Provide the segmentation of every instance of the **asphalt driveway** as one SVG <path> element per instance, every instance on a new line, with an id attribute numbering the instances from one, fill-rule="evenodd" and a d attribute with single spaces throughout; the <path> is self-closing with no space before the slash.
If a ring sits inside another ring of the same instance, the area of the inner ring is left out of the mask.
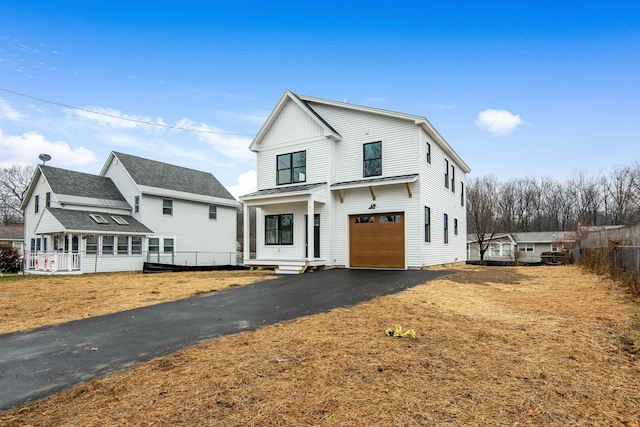
<path id="1" fill-rule="evenodd" d="M 395 293 L 447 274 L 445 271 L 395 271 L 334 269 L 325 271 L 282 277 L 276 279 L 162 304 L 41 328 L 26 332 L 0 335 L 0 410 L 12 408 L 112 372 L 168 354 L 203 341 L 309 315 L 325 312 L 338 307 L 347 307 L 382 296 Z"/>

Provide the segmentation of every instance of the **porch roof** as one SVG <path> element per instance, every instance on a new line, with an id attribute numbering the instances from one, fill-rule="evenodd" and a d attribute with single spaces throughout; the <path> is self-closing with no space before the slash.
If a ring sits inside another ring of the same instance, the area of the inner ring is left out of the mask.
<path id="1" fill-rule="evenodd" d="M 153 231 L 130 215 L 114 214 L 96 211 L 73 210 L 58 208 L 45 208 L 43 215 L 35 230 L 35 234 L 44 234 L 65 232 L 83 234 L 113 234 L 144 235 L 153 234 Z M 107 222 L 103 223 L 98 223 L 90 215 L 99 215 Z M 121 217 L 126 223 L 119 224 L 114 218 Z"/>
<path id="2" fill-rule="evenodd" d="M 418 177 L 418 174 L 411 174 L 407 175 L 402 175 L 398 176 L 384 177 L 365 179 L 341 182 L 332 184 L 330 188 L 334 190 L 364 187 L 385 185 L 394 184 L 411 183 L 417 181 Z"/>
<path id="3" fill-rule="evenodd" d="M 240 200 L 247 201 L 268 198 L 282 196 L 297 196 L 301 195 L 312 194 L 314 189 L 316 189 L 327 184 L 325 181 L 320 183 L 306 184 L 272 188 L 260 190 L 240 197 Z"/>

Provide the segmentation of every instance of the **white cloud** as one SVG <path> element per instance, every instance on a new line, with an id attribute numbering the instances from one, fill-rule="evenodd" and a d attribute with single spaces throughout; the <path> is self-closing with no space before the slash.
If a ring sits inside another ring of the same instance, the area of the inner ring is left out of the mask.
<path id="1" fill-rule="evenodd" d="M 226 187 L 232 195 L 236 198 L 250 193 L 256 191 L 257 185 L 257 174 L 256 170 L 251 170 L 238 176 L 236 185 Z"/>
<path id="2" fill-rule="evenodd" d="M 225 134 L 224 131 L 216 127 L 202 123 L 198 124 L 188 119 L 184 118 L 176 122 L 176 126 L 197 130 L 202 132 L 192 132 L 191 134 L 195 136 L 201 141 L 205 142 L 218 152 L 227 156 L 240 159 L 255 159 L 255 154 L 248 149 L 252 139 L 247 137 L 243 137 L 236 135 Z"/>
<path id="3" fill-rule="evenodd" d="M 525 123 L 520 117 L 519 115 L 515 115 L 506 110 L 487 109 L 487 110 L 482 111 L 478 114 L 478 118 L 475 122 L 475 125 L 490 132 L 497 136 L 502 136 L 511 132 L 521 125 Z"/>
<path id="4" fill-rule="evenodd" d="M 54 166 L 67 165 L 85 165 L 97 162 L 97 158 L 93 152 L 83 147 L 71 148 L 66 142 L 62 141 L 53 142 L 45 140 L 44 136 L 36 132 L 28 132 L 21 135 L 5 135 L 0 128 L 0 156 L 3 160 L 2 164 L 33 164 L 37 163 L 39 154 L 46 153 L 52 156 L 52 162 Z"/>
<path id="5" fill-rule="evenodd" d="M 143 122 L 154 123 L 160 125 L 167 125 L 162 118 L 158 118 L 154 119 L 148 116 L 144 116 L 126 115 L 119 110 L 95 106 L 88 106 L 81 110 L 76 109 L 67 111 L 82 119 L 92 121 L 115 128 L 131 129 L 140 128 L 150 130 L 158 127 Z M 94 113 L 86 110 L 96 111 Z"/>
<path id="6" fill-rule="evenodd" d="M 5 118 L 14 121 L 18 121 L 24 118 L 29 117 L 27 115 L 20 113 L 12 108 L 4 99 L 0 98 L 0 119 Z"/>

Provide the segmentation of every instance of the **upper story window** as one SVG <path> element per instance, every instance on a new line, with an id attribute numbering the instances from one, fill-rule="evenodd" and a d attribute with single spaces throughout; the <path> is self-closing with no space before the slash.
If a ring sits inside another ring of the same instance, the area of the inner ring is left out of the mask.
<path id="1" fill-rule="evenodd" d="M 135 196 L 134 199 L 134 213 L 139 213 L 140 207 L 140 196 Z"/>
<path id="2" fill-rule="evenodd" d="M 306 151 L 301 151 L 299 152 L 290 153 L 277 156 L 277 185 L 305 182 L 306 180 Z"/>
<path id="3" fill-rule="evenodd" d="M 461 206 L 464 206 L 464 183 L 462 182 L 460 182 L 460 200 Z"/>
<path id="4" fill-rule="evenodd" d="M 47 208 L 51 207 L 51 192 L 46 192 L 45 199 L 45 205 Z"/>
<path id="5" fill-rule="evenodd" d="M 428 164 L 431 164 L 431 146 L 429 142 L 427 142 L 426 145 L 426 160 Z"/>
<path id="6" fill-rule="evenodd" d="M 171 199 L 163 199 L 163 215 L 173 215 L 173 200 Z"/>
<path id="7" fill-rule="evenodd" d="M 38 213 L 39 211 L 39 197 L 37 194 L 34 199 L 34 213 Z"/>
<path id="8" fill-rule="evenodd" d="M 451 191 L 455 193 L 455 168 L 453 164 L 451 166 Z"/>
<path id="9" fill-rule="evenodd" d="M 378 176 L 382 175 L 382 145 L 381 141 L 365 144 L 364 143 L 363 149 L 364 177 Z"/>
<path id="10" fill-rule="evenodd" d="M 265 218 L 265 245 L 293 245 L 293 214 L 282 214 L 280 215 L 267 215 Z"/>
<path id="11" fill-rule="evenodd" d="M 209 219 L 212 219 L 216 220 L 217 218 L 217 206 L 215 205 L 209 205 Z"/>
<path id="12" fill-rule="evenodd" d="M 445 188 L 449 188 L 449 162 L 446 158 L 445 160 L 445 177 L 444 175 L 445 181 Z"/>

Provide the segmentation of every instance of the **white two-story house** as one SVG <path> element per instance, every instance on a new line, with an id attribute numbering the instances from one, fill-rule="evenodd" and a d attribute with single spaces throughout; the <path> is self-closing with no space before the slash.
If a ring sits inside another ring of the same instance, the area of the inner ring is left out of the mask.
<path id="1" fill-rule="evenodd" d="M 295 94 L 287 89 L 250 145 L 250 149 L 257 153 L 257 191 L 239 198 L 244 202 L 245 218 L 249 207 L 257 207 L 257 228 L 256 259 L 251 259 L 245 254 L 245 265 L 276 265 L 281 273 L 304 271 L 309 266 L 404 269 L 463 262 L 466 258 L 466 219 L 465 182 L 469 168 L 453 149 L 424 117 Z M 245 220 L 245 247 L 248 247 L 249 225 Z"/>
<path id="2" fill-rule="evenodd" d="M 212 174 L 116 152 L 111 152 L 99 176 L 42 165 L 37 166 L 22 206 L 25 219 L 25 271 L 30 272 L 48 272 L 83 273 L 142 270 L 144 262 L 158 262 L 166 264 L 193 265 L 236 264 L 236 228 L 238 203 Z"/>

